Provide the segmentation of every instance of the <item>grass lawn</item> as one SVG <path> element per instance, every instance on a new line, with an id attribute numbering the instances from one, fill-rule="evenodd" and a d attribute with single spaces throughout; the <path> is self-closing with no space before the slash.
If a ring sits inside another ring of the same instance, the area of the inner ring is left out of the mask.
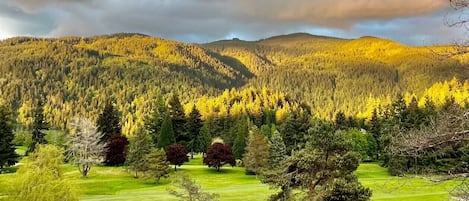
<path id="1" fill-rule="evenodd" d="M 139 201 L 154 200 L 178 200 L 167 193 L 166 189 L 172 186 L 168 178 L 161 180 L 160 184 L 155 184 L 151 181 L 146 181 L 134 178 L 121 167 L 93 167 L 88 178 L 82 179 L 75 166 L 65 165 L 65 177 L 75 182 L 81 189 L 82 200 L 114 200 L 118 201 L 131 200 Z M 425 179 L 414 177 L 392 177 L 387 174 L 387 170 L 374 163 L 365 163 L 360 165 L 357 174 L 363 185 L 370 187 L 373 191 L 373 195 L 372 200 L 381 201 L 395 200 L 406 201 L 423 200 L 425 201 L 448 200 L 448 193 L 459 181 L 449 181 L 435 184 Z M 184 165 L 178 168 L 178 171 L 186 172 L 207 192 L 215 192 L 219 194 L 221 200 L 243 201 L 258 200 L 266 200 L 272 192 L 267 185 L 262 184 L 251 175 L 244 175 L 244 168 L 226 166 L 222 168 L 220 172 L 202 165 L 200 156 L 197 157 Z M 0 197 L 4 187 L 14 174 L 4 174 L 0 176 Z"/>

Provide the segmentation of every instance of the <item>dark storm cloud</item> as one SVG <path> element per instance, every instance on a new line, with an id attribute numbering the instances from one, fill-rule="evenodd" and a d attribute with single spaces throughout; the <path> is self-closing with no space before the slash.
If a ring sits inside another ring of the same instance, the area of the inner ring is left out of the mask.
<path id="1" fill-rule="evenodd" d="M 417 44 L 421 37 L 428 38 L 437 38 L 436 34 L 447 33 L 445 39 L 438 42 L 446 42 L 453 36 L 455 31 L 437 31 L 433 33 L 423 22 L 430 23 L 439 30 L 446 28 L 443 24 L 444 11 L 449 6 L 446 0 L 326 0 L 168 0 L 15 0 L 4 0 L 0 5 L 0 36 L 5 35 L 36 35 L 40 36 L 87 35 L 105 34 L 119 32 L 135 32 L 192 42 L 203 42 L 232 37 L 252 40 L 278 34 L 306 31 L 315 34 L 325 34 L 346 37 L 353 37 L 363 35 L 377 35 L 399 40 L 408 43 Z M 402 32 L 411 32 L 416 30 L 415 34 L 410 33 L 408 38 L 402 38 Z M 430 31 L 423 34 L 421 30 Z"/>

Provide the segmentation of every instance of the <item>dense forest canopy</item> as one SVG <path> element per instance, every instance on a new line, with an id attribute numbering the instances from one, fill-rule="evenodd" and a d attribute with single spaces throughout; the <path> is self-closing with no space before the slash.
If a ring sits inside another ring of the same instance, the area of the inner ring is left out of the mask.
<path id="1" fill-rule="evenodd" d="M 425 97 L 429 97 L 438 105 L 442 105 L 447 98 L 452 97 L 461 105 L 468 105 L 469 93 L 469 54 L 456 55 L 450 54 L 455 50 L 450 46 L 412 47 L 403 45 L 389 40 L 371 37 L 364 37 L 356 39 L 340 39 L 299 33 L 288 35 L 278 36 L 257 41 L 227 40 L 204 44 L 190 44 L 137 34 L 119 34 L 91 37 L 66 37 L 54 39 L 16 37 L 0 41 L 0 94 L 3 100 L 11 106 L 19 123 L 26 127 L 31 127 L 33 109 L 39 101 L 44 101 L 44 113 L 50 125 L 59 128 L 68 128 L 72 117 L 85 116 L 95 121 L 107 102 L 113 102 L 121 114 L 122 132 L 126 135 L 132 135 L 142 126 L 158 95 L 178 94 L 188 114 L 194 105 L 200 110 L 203 119 L 248 113 L 252 116 L 265 118 L 265 112 L 280 122 L 292 110 L 308 112 L 321 119 L 332 119 L 338 111 L 360 118 L 369 118 L 373 109 L 389 105 L 396 94 L 404 94 L 408 103 L 415 95 L 420 105 L 424 104 Z"/>

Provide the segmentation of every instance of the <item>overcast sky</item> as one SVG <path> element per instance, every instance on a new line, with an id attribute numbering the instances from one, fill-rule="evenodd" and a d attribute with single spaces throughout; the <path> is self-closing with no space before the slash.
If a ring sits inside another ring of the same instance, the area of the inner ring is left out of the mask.
<path id="1" fill-rule="evenodd" d="M 352 38 L 369 35 L 387 38 L 411 45 L 423 45 L 449 43 L 468 36 L 464 29 L 450 28 L 444 25 L 445 18 L 456 17 L 447 0 L 0 0 L 0 39 L 16 36 L 38 36 L 42 37 L 75 36 L 85 36 L 124 32 L 141 33 L 154 36 L 184 41 L 201 43 L 223 39 L 238 38 L 246 40 L 255 40 L 275 35 L 299 32 L 348 38 Z"/>

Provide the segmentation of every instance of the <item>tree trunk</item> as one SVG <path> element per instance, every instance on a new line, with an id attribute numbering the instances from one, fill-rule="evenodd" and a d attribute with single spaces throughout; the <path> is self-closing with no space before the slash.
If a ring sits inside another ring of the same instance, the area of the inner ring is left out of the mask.
<path id="1" fill-rule="evenodd" d="M 134 178 L 138 178 L 138 171 L 136 169 L 134 173 Z"/>
<path id="2" fill-rule="evenodd" d="M 175 164 L 174 166 L 174 170 L 176 173 L 177 169 L 177 166 Z"/>
<path id="3" fill-rule="evenodd" d="M 220 170 L 220 166 L 217 166 L 216 168 L 218 173 Z"/>

